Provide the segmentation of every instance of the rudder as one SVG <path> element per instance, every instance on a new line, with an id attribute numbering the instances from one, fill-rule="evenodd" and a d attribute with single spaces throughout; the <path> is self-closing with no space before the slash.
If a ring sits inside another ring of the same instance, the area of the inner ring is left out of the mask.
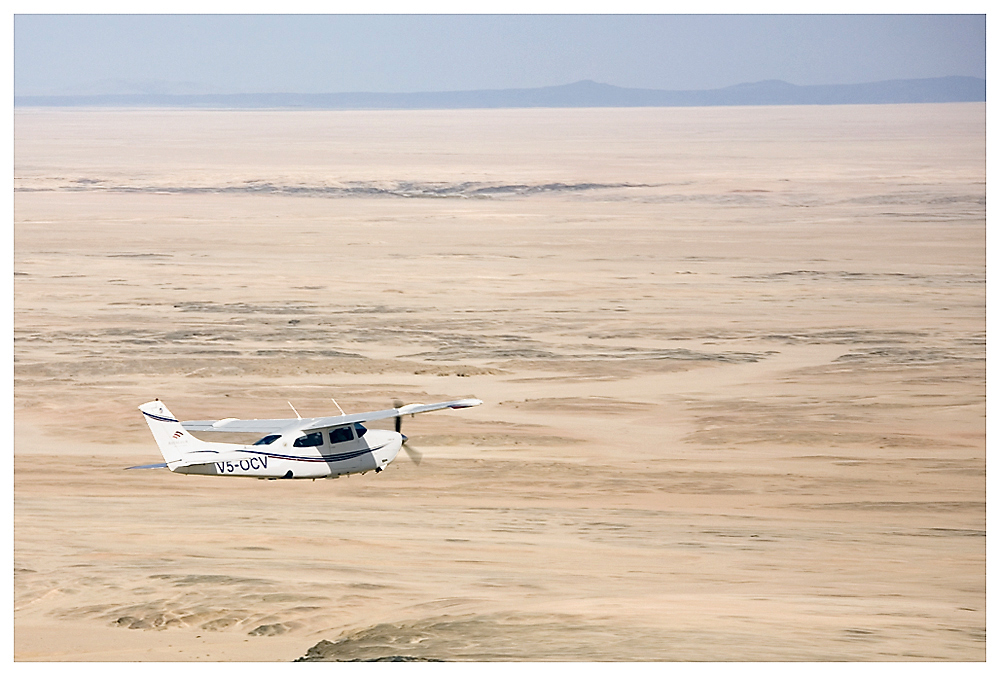
<path id="1" fill-rule="evenodd" d="M 143 414 L 164 459 L 168 463 L 179 460 L 184 453 L 193 450 L 194 445 L 200 448 L 203 444 L 184 429 L 179 422 L 160 400 L 156 400 L 142 404 L 138 408 Z"/>

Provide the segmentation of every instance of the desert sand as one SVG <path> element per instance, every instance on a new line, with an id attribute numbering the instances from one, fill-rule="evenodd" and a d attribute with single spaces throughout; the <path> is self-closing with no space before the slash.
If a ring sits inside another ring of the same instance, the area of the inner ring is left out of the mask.
<path id="1" fill-rule="evenodd" d="M 985 660 L 985 105 L 978 104 L 681 109 L 323 112 L 19 110 L 15 113 L 14 651 L 18 661 L 375 659 L 635 661 Z M 467 396 L 484 399 L 482 407 L 409 417 L 402 428 L 424 457 L 418 466 L 401 454 L 385 473 L 317 481 L 256 481 L 123 468 L 161 460 L 136 406 L 157 396 L 181 419 L 280 417 L 332 414 L 331 397 L 350 412 Z"/>

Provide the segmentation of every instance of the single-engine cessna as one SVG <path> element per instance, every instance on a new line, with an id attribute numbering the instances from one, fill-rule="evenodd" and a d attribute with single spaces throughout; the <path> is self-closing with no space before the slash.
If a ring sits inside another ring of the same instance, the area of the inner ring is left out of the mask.
<path id="1" fill-rule="evenodd" d="M 404 445 L 407 439 L 400 431 L 402 416 L 444 409 L 462 409 L 482 404 L 482 400 L 471 398 L 432 404 L 397 404 L 396 408 L 364 413 L 313 418 L 244 420 L 233 418 L 214 421 L 178 421 L 158 398 L 139 407 L 166 462 L 127 468 L 132 469 L 167 468 L 173 472 L 188 474 L 242 476 L 263 479 L 306 479 L 329 478 L 370 471 L 382 472 L 403 447 L 418 464 L 420 454 Z M 259 433 L 266 435 L 250 445 L 200 441 L 191 432 Z M 361 423 L 395 417 L 395 431 L 368 429 Z"/>

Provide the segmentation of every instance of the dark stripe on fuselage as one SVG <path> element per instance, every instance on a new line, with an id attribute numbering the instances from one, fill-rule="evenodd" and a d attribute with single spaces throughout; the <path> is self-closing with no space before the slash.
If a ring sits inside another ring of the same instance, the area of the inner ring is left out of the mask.
<path id="1" fill-rule="evenodd" d="M 283 460 L 301 461 L 310 462 L 335 462 L 352 459 L 358 457 L 367 453 L 371 453 L 385 447 L 387 444 L 381 446 L 357 450 L 344 453 L 336 454 L 323 455 L 319 457 L 312 457 L 289 455 L 258 451 L 254 450 L 246 450 L 245 452 L 261 455 Z"/>
<path id="2" fill-rule="evenodd" d="M 145 411 L 142 411 L 143 414 L 158 421 L 167 422 L 178 423 L 179 421 L 175 419 L 159 416 L 149 413 Z"/>
<path id="3" fill-rule="evenodd" d="M 316 457 L 299 456 L 265 452 L 256 450 L 242 449 L 237 452 L 240 452 L 282 460 L 306 462 L 321 462 L 326 463 L 337 462 L 352 459 L 384 448 L 388 444 L 384 444 L 374 448 L 361 449 L 344 453 L 324 455 Z M 218 454 L 220 451 L 210 450 L 193 451 L 192 453 Z M 216 461 L 206 457 L 205 464 Z"/>

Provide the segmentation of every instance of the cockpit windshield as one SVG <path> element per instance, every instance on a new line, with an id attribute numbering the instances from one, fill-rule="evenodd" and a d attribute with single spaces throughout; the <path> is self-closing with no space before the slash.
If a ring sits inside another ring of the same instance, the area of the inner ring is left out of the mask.
<path id="1" fill-rule="evenodd" d="M 273 435 L 268 435 L 256 441 L 253 445 L 268 445 L 279 439 L 281 435 L 275 434 L 271 434 Z"/>
<path id="2" fill-rule="evenodd" d="M 361 423 L 354 423 L 353 426 L 356 432 L 358 438 L 363 437 L 367 430 Z"/>

